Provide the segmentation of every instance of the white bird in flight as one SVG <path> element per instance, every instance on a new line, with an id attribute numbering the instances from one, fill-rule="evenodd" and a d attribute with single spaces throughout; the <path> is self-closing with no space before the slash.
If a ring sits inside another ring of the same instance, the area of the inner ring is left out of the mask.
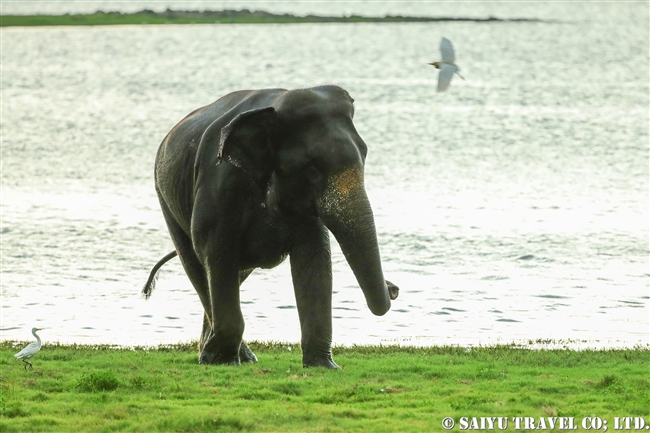
<path id="1" fill-rule="evenodd" d="M 28 364 L 30 368 L 33 368 L 32 364 L 28 360 L 32 357 L 37 353 L 38 353 L 41 347 L 41 341 L 40 337 L 36 333 L 36 331 L 39 331 L 44 328 L 32 328 L 32 333 L 37 340 L 37 341 L 31 343 L 22 350 L 13 356 L 17 359 L 22 359 L 25 364 L 24 367 L 26 371 Z"/>
<path id="2" fill-rule="evenodd" d="M 455 55 L 453 47 L 450 41 L 443 37 L 440 45 L 440 49 L 442 54 L 442 60 L 438 62 L 427 63 L 440 70 L 438 81 L 437 91 L 442 92 L 446 90 L 449 85 L 454 73 L 458 74 L 463 79 L 459 72 L 460 68 L 455 63 Z"/>

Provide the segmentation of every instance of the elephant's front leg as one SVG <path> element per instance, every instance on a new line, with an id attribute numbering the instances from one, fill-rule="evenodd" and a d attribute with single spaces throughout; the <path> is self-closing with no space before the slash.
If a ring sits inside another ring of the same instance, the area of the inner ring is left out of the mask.
<path id="1" fill-rule="evenodd" d="M 199 347 L 203 356 L 203 349 L 208 341 L 210 341 L 214 336 L 213 328 L 207 312 L 204 314 L 203 327 Z M 240 362 L 258 362 L 256 355 L 250 350 L 244 341 L 242 341 L 239 348 L 239 358 Z M 253 269 L 248 269 L 239 273 L 239 287 L 245 279 L 249 276 Z"/>
<path id="2" fill-rule="evenodd" d="M 205 341 L 198 361 L 203 364 L 226 364 L 237 365 L 241 362 L 239 354 L 244 328 L 244 322 L 240 306 L 238 273 L 224 270 L 224 265 L 235 265 L 230 261 L 221 257 L 218 261 L 214 258 L 210 259 L 207 264 L 209 287 L 211 303 L 212 333 Z"/>
<path id="3" fill-rule="evenodd" d="M 204 331 L 202 335 L 203 345 L 198 362 L 205 364 L 230 364 L 237 365 L 241 362 L 239 354 L 244 328 L 244 322 L 240 306 L 239 288 L 238 235 L 237 224 L 224 218 L 215 218 L 202 207 L 209 198 L 196 201 L 192 224 L 192 239 L 195 251 L 204 268 L 208 287 L 210 306 L 204 323 Z M 209 320 L 212 333 L 206 332 L 205 325 Z"/>
<path id="4" fill-rule="evenodd" d="M 293 247 L 290 254 L 291 269 L 302 334 L 301 343 L 303 355 L 303 366 L 308 367 L 323 367 L 333 369 L 340 367 L 333 361 L 331 349 L 332 337 L 332 284 L 331 253 L 327 229 L 319 221 L 312 224 L 303 226 L 296 233 Z"/>

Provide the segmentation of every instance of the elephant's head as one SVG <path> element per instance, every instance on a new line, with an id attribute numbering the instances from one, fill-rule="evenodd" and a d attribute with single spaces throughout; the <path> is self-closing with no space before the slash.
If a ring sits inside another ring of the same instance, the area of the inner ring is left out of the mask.
<path id="1" fill-rule="evenodd" d="M 289 218 L 319 218 L 335 236 L 364 293 L 369 308 L 376 315 L 384 315 L 398 294 L 398 287 L 384 280 L 380 257 L 373 214 L 364 186 L 364 169 L 367 147 L 353 125 L 353 100 L 345 90 L 334 85 L 283 92 L 273 99 L 269 106 L 248 110 L 236 116 L 221 132 L 220 157 L 238 166 L 251 175 L 266 194 L 266 205 Z"/>

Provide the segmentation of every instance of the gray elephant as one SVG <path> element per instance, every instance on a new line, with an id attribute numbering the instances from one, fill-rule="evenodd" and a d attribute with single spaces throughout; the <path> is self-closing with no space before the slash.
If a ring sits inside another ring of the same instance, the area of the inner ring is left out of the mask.
<path id="1" fill-rule="evenodd" d="M 194 111 L 177 124 L 161 143 L 155 162 L 155 185 L 165 219 L 176 250 L 159 261 L 153 269 L 143 291 L 147 297 L 151 294 L 158 269 L 177 254 L 201 301 L 205 312 L 198 362 L 210 364 L 235 364 L 258 361 L 242 340 L 244 325 L 239 296 L 239 287 L 255 268 L 273 268 L 289 256 L 302 337 L 303 365 L 338 368 L 331 354 L 332 326 L 332 277 L 329 229 L 336 238 L 365 296 L 369 308 L 376 316 L 385 314 L 398 294 L 398 287 L 384 279 L 372 210 L 364 188 L 364 169 L 367 147 L 353 125 L 353 100 L 344 89 L 332 85 L 296 90 L 274 89 L 237 91 Z"/>

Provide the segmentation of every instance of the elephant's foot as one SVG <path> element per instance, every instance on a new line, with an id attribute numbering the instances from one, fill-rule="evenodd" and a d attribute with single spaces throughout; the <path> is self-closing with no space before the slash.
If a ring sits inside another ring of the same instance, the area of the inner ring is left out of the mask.
<path id="1" fill-rule="evenodd" d="M 213 333 L 211 329 L 206 330 L 204 326 L 204 331 L 202 335 L 202 343 L 199 358 L 199 364 L 206 364 L 237 365 L 241 363 L 239 356 L 239 349 L 241 345 L 241 339 L 223 337 L 219 338 Z"/>
<path id="2" fill-rule="evenodd" d="M 258 360 L 255 354 L 250 350 L 246 344 L 242 341 L 239 351 L 239 356 L 240 360 L 242 363 L 247 362 L 255 363 L 259 361 Z"/>
<path id="3" fill-rule="evenodd" d="M 199 364 L 210 364 L 239 365 L 245 362 L 258 362 L 257 358 L 254 354 L 241 339 L 237 341 L 232 338 L 230 344 L 225 343 L 222 338 L 220 341 L 215 335 L 205 314 L 199 347 L 200 351 L 199 358 Z"/>
<path id="4" fill-rule="evenodd" d="M 205 364 L 230 365 L 239 365 L 244 362 L 250 362 L 255 363 L 258 361 L 255 355 L 247 346 L 244 342 L 241 342 L 238 351 L 226 350 L 214 347 L 215 345 L 206 344 L 201 352 L 199 356 L 199 364 Z"/>
<path id="5" fill-rule="evenodd" d="M 341 369 L 333 360 L 331 353 L 324 356 L 316 356 L 303 353 L 303 367 L 307 368 L 316 367 L 321 367 L 329 369 Z"/>
<path id="6" fill-rule="evenodd" d="M 202 364 L 227 365 L 240 365 L 240 361 L 238 356 L 233 357 L 225 355 L 221 353 L 211 353 L 204 350 L 199 354 L 199 363 Z"/>

